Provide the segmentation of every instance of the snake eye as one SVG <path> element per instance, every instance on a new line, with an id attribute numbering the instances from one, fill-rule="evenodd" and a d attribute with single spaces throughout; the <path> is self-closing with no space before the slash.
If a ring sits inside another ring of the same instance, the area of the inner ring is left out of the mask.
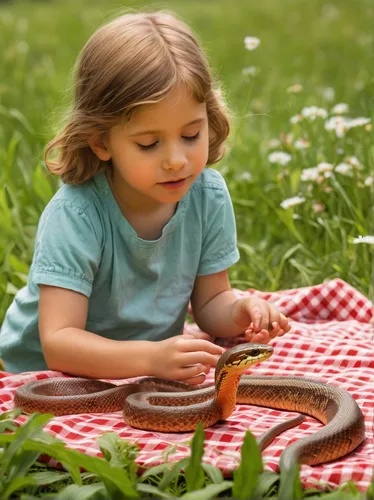
<path id="1" fill-rule="evenodd" d="M 260 350 L 258 349 L 253 349 L 251 353 L 253 357 L 256 357 L 260 355 Z"/>

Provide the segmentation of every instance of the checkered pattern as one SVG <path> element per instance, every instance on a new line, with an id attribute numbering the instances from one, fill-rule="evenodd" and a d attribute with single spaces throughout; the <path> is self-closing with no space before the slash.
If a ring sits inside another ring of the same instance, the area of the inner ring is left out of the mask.
<path id="1" fill-rule="evenodd" d="M 363 491 L 367 488 L 372 476 L 374 461 L 374 339 L 373 306 L 370 301 L 342 280 L 333 280 L 318 286 L 268 293 L 251 290 L 245 292 L 237 291 L 238 296 L 254 295 L 265 298 L 279 307 L 282 312 L 290 318 L 292 326 L 291 332 L 273 341 L 274 353 L 270 359 L 251 370 L 254 374 L 272 376 L 304 376 L 330 383 L 349 391 L 357 401 L 365 416 L 366 426 L 366 440 L 356 451 L 343 459 L 319 466 L 302 466 L 301 476 L 304 486 L 309 487 L 326 484 L 334 486 L 353 479 Z M 96 456 L 101 456 L 95 439 L 104 432 L 115 431 L 122 438 L 138 444 L 141 450 L 137 460 L 140 465 L 153 466 L 166 460 L 175 461 L 189 455 L 189 443 L 192 433 L 170 434 L 136 430 L 124 424 L 120 412 L 104 414 L 86 414 L 54 418 L 46 427 L 49 432 L 67 443 L 68 447 Z M 206 429 L 205 461 L 218 466 L 228 477 L 238 465 L 243 436 L 248 427 L 257 436 L 275 424 L 295 414 L 270 409 L 237 405 L 236 409 L 227 421 Z M 276 471 L 280 455 L 283 449 L 295 440 L 317 431 L 323 425 L 309 417 L 298 427 L 287 431 L 276 439 L 262 454 L 266 469 Z M 49 377 L 61 376 L 60 372 L 44 371 L 14 375 L 6 372 L 0 373 L 0 410 L 13 409 L 13 395 L 16 388 L 26 382 Z M 185 334 L 198 326 L 185 324 Z M 27 417 L 22 415 L 17 419 L 23 423 Z M 212 372 L 208 381 L 214 380 Z M 50 461 L 50 465 L 57 465 Z"/>

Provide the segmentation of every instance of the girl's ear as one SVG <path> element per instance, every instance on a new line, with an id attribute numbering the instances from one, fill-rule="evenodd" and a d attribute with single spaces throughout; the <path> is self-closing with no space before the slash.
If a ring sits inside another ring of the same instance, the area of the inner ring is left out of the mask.
<path id="1" fill-rule="evenodd" d="M 100 160 L 105 161 L 109 161 L 111 158 L 111 154 L 107 147 L 106 142 L 100 136 L 97 132 L 94 132 L 88 139 L 88 144 L 92 150 Z"/>

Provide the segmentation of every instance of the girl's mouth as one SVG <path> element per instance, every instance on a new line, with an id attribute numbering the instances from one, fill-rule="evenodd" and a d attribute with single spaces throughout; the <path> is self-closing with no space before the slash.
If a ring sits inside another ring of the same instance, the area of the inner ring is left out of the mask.
<path id="1" fill-rule="evenodd" d="M 180 179 L 176 181 L 167 182 L 163 182 L 159 184 L 165 188 L 165 189 L 172 190 L 178 189 L 184 186 L 186 179 Z"/>

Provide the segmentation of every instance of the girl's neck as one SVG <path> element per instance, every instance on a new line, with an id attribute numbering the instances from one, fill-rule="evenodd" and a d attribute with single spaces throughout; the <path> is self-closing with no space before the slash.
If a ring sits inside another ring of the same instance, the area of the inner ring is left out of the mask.
<path id="1" fill-rule="evenodd" d="M 173 216 L 177 207 L 177 203 L 166 204 L 144 198 L 144 196 L 132 193 L 130 189 L 126 189 L 127 186 L 125 182 L 119 186 L 119 183 L 113 181 L 113 172 L 111 168 L 106 169 L 106 176 L 113 195 L 123 215 L 136 232 L 140 238 L 147 240 L 156 240 L 161 236 L 163 228 Z"/>

